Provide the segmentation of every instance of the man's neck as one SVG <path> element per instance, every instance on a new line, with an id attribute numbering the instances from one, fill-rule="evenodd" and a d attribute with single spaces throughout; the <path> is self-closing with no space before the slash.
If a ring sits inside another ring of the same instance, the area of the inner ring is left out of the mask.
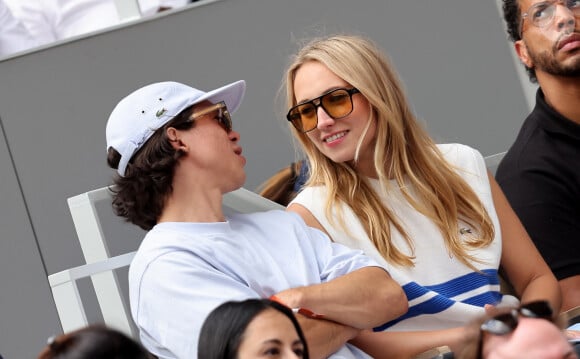
<path id="1" fill-rule="evenodd" d="M 580 124 L 580 78 L 562 77 L 558 77 L 542 73 L 538 73 L 538 82 L 544 94 L 545 99 L 549 106 L 551 107 L 561 115 L 574 122 Z"/>
<path id="2" fill-rule="evenodd" d="M 165 199 L 165 204 L 158 222 L 193 222 L 200 223 L 221 222 L 225 221 L 225 217 L 223 213 L 222 204 L 223 195 L 218 188 L 200 185 L 200 181 L 185 181 L 175 178 L 174 180 L 172 193 Z"/>

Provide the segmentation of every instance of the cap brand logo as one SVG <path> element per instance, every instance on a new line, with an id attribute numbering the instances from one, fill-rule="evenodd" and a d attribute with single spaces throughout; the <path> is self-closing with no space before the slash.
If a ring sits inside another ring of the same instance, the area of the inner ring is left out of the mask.
<path id="1" fill-rule="evenodd" d="M 164 115 L 167 111 L 167 109 L 163 108 L 159 110 L 156 113 L 156 117 L 158 117 L 158 118 Z"/>

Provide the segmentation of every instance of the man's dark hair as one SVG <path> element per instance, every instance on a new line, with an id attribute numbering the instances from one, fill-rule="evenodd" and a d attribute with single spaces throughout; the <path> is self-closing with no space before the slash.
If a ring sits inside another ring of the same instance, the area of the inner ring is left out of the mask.
<path id="1" fill-rule="evenodd" d="M 519 0 L 502 0 L 503 4 L 503 11 L 504 19 L 506 23 L 509 38 L 513 43 L 521 39 L 519 31 L 520 31 L 521 11 L 519 3 Z M 537 79 L 535 69 L 528 67 L 524 63 L 524 66 L 528 74 L 529 78 L 532 83 L 537 83 Z"/>
<path id="2" fill-rule="evenodd" d="M 191 107 L 182 112 L 162 127 L 158 129 L 144 145 L 132 158 L 128 165 L 123 177 L 116 175 L 114 179 L 114 186 L 110 189 L 113 194 L 113 209 L 117 215 L 146 230 L 150 230 L 157 222 L 163 209 L 167 198 L 173 190 L 172 184 L 174 175 L 174 170 L 179 158 L 183 156 L 183 152 L 174 150 L 166 133 L 167 127 L 173 127 L 179 130 L 185 130 L 194 126 L 194 121 L 190 121 Z M 107 163 L 113 170 L 118 168 L 120 155 L 112 146 L 108 151 Z"/>

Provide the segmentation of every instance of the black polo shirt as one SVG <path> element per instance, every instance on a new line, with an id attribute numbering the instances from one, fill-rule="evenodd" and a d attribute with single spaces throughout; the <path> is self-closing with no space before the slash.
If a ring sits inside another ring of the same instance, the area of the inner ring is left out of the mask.
<path id="1" fill-rule="evenodd" d="M 497 169 L 496 178 L 518 216 L 542 255 L 559 280 L 576 275 L 580 275 L 580 125 L 560 115 L 546 103 L 540 88 L 536 95 L 536 106 L 525 121 L 516 139 Z"/>

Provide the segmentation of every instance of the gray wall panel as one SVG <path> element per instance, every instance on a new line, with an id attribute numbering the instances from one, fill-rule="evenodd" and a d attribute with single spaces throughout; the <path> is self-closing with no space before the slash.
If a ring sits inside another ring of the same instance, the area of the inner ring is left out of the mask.
<path id="1" fill-rule="evenodd" d="M 248 0 L 224 0 L 197 4 L 189 8 L 162 14 L 155 19 L 133 23 L 86 37 L 64 42 L 0 62 L 0 112 L 32 223 L 25 224 L 23 238 L 37 241 L 49 274 L 83 263 L 65 198 L 109 183 L 112 173 L 106 166 L 104 129 L 108 114 L 117 101 L 135 88 L 155 81 L 178 80 L 206 90 L 238 79 L 247 79 L 248 89 L 245 101 L 234 118 L 248 162 L 246 187 L 253 190 L 265 179 L 295 158 L 295 152 L 276 96 L 289 55 L 294 52 L 300 40 L 313 35 L 337 32 L 352 32 L 368 35 L 389 53 L 402 78 L 414 108 L 433 136 L 440 142 L 461 142 L 476 147 L 486 156 L 507 149 L 528 109 L 515 69 L 501 20 L 494 1 L 426 0 L 397 2 L 380 0 L 348 1 L 344 0 L 292 1 Z M 142 233 L 138 231 L 121 232 L 119 221 L 109 221 L 106 229 L 114 253 L 136 248 Z M 38 256 L 21 253 L 17 256 L 0 252 L 0 263 L 7 265 L 16 261 L 39 261 Z M 11 198 L 0 205 L 3 211 L 9 211 L 13 203 L 22 203 L 22 198 Z M 0 336 L 0 353 L 4 345 L 19 345 Z M 45 284 L 45 303 L 52 300 Z M 22 316 L 22 321 L 33 322 L 32 316 Z M 44 316 L 55 317 L 50 310 Z"/>
<path id="2" fill-rule="evenodd" d="M 31 225 L 6 142 L 0 117 L 0 260 L 0 354 L 7 358 L 33 358 L 45 344 L 48 336 L 61 330 L 52 297 L 48 295 L 50 289 L 46 280 L 46 273 Z"/>

